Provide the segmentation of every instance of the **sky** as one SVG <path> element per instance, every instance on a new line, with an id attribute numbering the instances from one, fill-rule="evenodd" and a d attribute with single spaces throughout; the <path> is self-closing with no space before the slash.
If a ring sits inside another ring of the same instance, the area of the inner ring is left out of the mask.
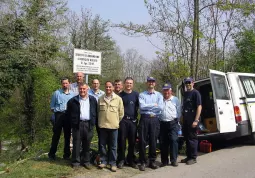
<path id="1" fill-rule="evenodd" d="M 73 11 L 79 13 L 81 10 L 81 8 L 90 9 L 93 15 L 98 14 L 100 15 L 102 19 L 106 20 L 110 20 L 111 22 L 116 24 L 122 22 L 126 23 L 131 21 L 131 22 L 139 24 L 145 24 L 150 21 L 150 17 L 144 4 L 144 0 L 68 0 L 68 7 Z M 147 59 L 150 60 L 156 57 L 155 52 L 159 50 L 154 46 L 161 46 L 160 40 L 155 37 L 151 37 L 150 40 L 153 44 L 153 45 L 148 41 L 146 37 L 129 37 L 122 34 L 122 30 L 116 28 L 110 29 L 110 34 L 116 42 L 120 48 L 123 53 L 128 49 L 134 48 L 143 56 Z"/>

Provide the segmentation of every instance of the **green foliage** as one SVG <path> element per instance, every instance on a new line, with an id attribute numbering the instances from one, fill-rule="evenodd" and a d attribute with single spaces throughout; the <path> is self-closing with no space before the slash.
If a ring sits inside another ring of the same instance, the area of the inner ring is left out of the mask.
<path id="1" fill-rule="evenodd" d="M 169 58 L 168 53 L 166 53 L 166 55 L 161 56 L 160 60 L 156 61 L 154 61 L 152 71 L 151 70 L 151 75 L 155 77 L 157 79 L 158 89 L 159 90 L 161 90 L 161 85 L 165 82 L 170 82 L 174 91 L 175 91 L 176 87 L 182 79 L 188 76 L 189 76 L 189 69 L 188 65 L 183 63 L 183 60 L 179 59 L 178 59 L 175 61 L 171 61 Z"/>
<path id="2" fill-rule="evenodd" d="M 245 31 L 241 33 L 237 36 L 235 40 L 238 51 L 236 65 L 236 70 L 242 72 L 250 72 L 254 73 L 255 71 L 255 34 L 254 30 L 245 30 Z"/>
<path id="3" fill-rule="evenodd" d="M 32 101 L 34 112 L 33 122 L 33 126 L 35 129 L 35 133 L 36 137 L 35 140 L 40 142 L 46 139 L 49 135 L 45 134 L 45 131 L 48 131 L 49 126 L 50 122 L 49 122 L 51 114 L 50 107 L 49 107 L 52 94 L 58 87 L 59 89 L 59 82 L 54 75 L 49 69 L 43 68 L 37 68 L 31 71 L 31 75 L 33 80 L 33 103 Z"/>

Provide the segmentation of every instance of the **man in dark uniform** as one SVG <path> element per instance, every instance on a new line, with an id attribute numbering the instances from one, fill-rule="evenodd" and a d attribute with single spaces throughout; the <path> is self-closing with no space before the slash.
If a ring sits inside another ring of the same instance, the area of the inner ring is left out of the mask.
<path id="1" fill-rule="evenodd" d="M 123 168 L 124 163 L 125 161 L 126 141 L 128 138 L 128 146 L 127 163 L 132 167 L 136 169 L 138 168 L 137 164 L 136 164 L 134 159 L 135 159 L 134 153 L 136 137 L 137 129 L 137 120 L 139 104 L 139 93 L 135 91 L 132 90 L 134 81 L 131 77 L 127 77 L 124 82 L 125 86 L 125 89 L 118 95 L 122 98 L 124 107 L 124 116 L 122 120 L 120 121 L 120 125 L 118 133 L 118 168 Z"/>
<path id="2" fill-rule="evenodd" d="M 197 149 L 198 145 L 197 132 L 196 134 L 198 124 L 200 119 L 201 110 L 202 110 L 201 96 L 199 92 L 193 88 L 194 84 L 194 82 L 192 78 L 189 77 L 183 80 L 186 88 L 186 90 L 184 94 L 183 105 L 183 132 L 184 138 L 186 142 L 186 155 L 187 157 L 180 162 L 185 163 L 188 165 L 194 164 L 198 161 L 196 160 L 197 156 Z"/>

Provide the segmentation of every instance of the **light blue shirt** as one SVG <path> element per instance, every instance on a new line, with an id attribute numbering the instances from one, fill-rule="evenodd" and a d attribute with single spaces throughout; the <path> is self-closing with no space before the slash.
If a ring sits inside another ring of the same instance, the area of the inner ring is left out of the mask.
<path id="1" fill-rule="evenodd" d="M 90 120 L 90 106 L 89 97 L 85 98 L 83 98 L 80 96 L 79 95 L 80 109 L 80 120 Z"/>
<path id="2" fill-rule="evenodd" d="M 51 99 L 51 101 L 50 108 L 54 110 L 54 112 L 63 112 L 65 111 L 67 106 L 67 102 L 73 97 L 76 95 L 71 91 L 69 89 L 69 93 L 64 93 L 63 89 L 58 89 L 60 90 L 56 90 L 53 95 Z"/>
<path id="3" fill-rule="evenodd" d="M 163 97 L 161 93 L 156 91 L 152 92 L 154 93 L 150 93 L 147 91 L 145 91 L 139 94 L 139 102 L 140 114 L 147 114 L 159 116 L 162 114 L 163 104 Z M 158 104 L 157 105 L 157 106 L 154 105 Z"/>
<path id="4" fill-rule="evenodd" d="M 75 96 L 79 94 L 79 84 L 78 86 L 77 82 L 70 84 L 70 89 L 73 93 L 74 91 Z"/>
<path id="5" fill-rule="evenodd" d="M 93 89 L 90 89 L 88 92 L 88 94 L 95 97 L 97 101 L 98 101 L 98 100 L 101 96 L 105 94 L 105 92 L 101 90 L 99 90 L 96 94 Z"/>
<path id="6" fill-rule="evenodd" d="M 164 102 L 163 107 L 164 105 L 163 109 L 162 116 L 160 120 L 163 121 L 171 121 L 177 118 L 179 121 L 181 114 L 181 105 L 177 97 L 173 96 L 172 96 L 168 99 L 164 99 L 163 104 Z"/>

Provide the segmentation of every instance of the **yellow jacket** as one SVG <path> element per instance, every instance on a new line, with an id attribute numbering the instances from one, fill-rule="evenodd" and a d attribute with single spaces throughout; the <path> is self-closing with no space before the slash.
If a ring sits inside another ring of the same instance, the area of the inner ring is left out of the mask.
<path id="1" fill-rule="evenodd" d="M 108 103 L 105 99 L 105 94 L 99 98 L 98 103 L 98 113 L 99 111 L 98 120 L 98 124 L 99 128 L 116 129 L 120 128 L 119 127 L 119 123 L 123 117 L 124 115 L 124 108 L 122 98 L 117 95 L 114 92 L 111 101 Z"/>

